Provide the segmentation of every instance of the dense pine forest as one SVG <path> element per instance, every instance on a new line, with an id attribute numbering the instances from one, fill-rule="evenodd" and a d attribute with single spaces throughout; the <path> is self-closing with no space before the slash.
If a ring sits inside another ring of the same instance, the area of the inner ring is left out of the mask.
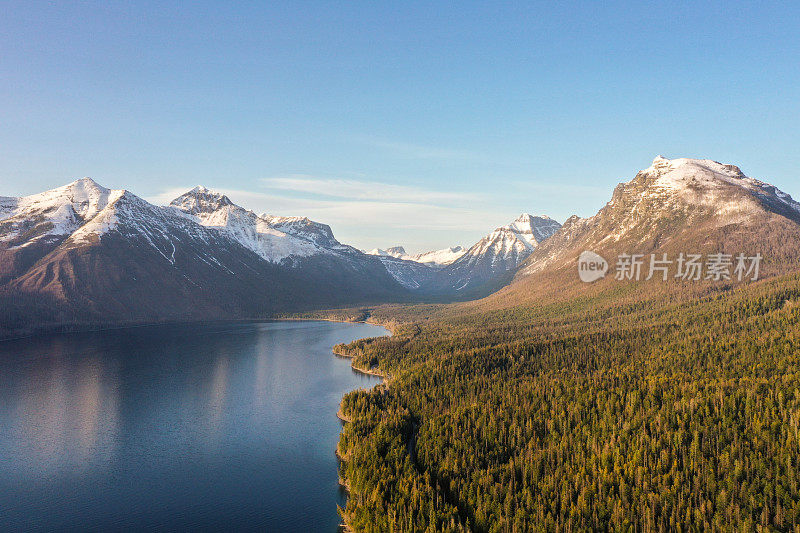
<path id="1" fill-rule="evenodd" d="M 682 290 L 680 286 L 655 289 L 655 283 L 621 285 L 582 297 L 556 297 L 517 304 L 480 303 L 451 306 L 384 307 L 371 310 L 372 318 L 393 326 L 394 337 L 362 340 L 336 349 L 354 358 L 354 367 L 378 369 L 388 376 L 387 384 L 346 395 L 342 408 L 348 420 L 340 440 L 341 472 L 351 491 L 343 517 L 353 531 L 463 531 L 496 532 L 610 530 L 617 531 L 800 531 L 800 275 L 791 275 L 745 285 Z M 362 311 L 354 311 L 351 318 L 365 318 Z"/>

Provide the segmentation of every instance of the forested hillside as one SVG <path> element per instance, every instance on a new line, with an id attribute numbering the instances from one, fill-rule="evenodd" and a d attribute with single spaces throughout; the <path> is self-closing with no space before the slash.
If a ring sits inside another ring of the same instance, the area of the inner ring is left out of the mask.
<path id="1" fill-rule="evenodd" d="M 345 426 L 340 444 L 342 474 L 351 489 L 344 520 L 354 531 L 495 531 L 610 530 L 651 531 L 711 529 L 737 531 L 800 530 L 800 275 L 794 274 L 742 285 L 622 283 L 575 294 L 511 299 L 519 284 L 487 300 L 453 306 L 384 307 L 371 310 L 374 319 L 397 324 L 394 337 L 360 341 L 337 349 L 355 357 L 355 367 L 376 367 L 390 376 L 389 385 L 347 395 L 342 410 L 353 422 Z"/>

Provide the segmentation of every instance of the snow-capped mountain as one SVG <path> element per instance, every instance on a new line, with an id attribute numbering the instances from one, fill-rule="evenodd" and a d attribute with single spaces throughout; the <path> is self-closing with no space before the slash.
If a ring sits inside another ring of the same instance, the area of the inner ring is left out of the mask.
<path id="1" fill-rule="evenodd" d="M 267 261 L 279 262 L 291 256 L 304 257 L 320 253 L 325 250 L 308 240 L 298 238 L 275 228 L 266 220 L 251 211 L 233 204 L 227 196 L 209 190 L 201 185 L 171 201 L 170 206 L 184 213 L 200 224 L 223 232 Z"/>
<path id="2" fill-rule="evenodd" d="M 712 206 L 722 217 L 740 218 L 768 209 L 795 218 L 800 214 L 800 204 L 789 195 L 770 184 L 745 176 L 737 166 L 719 163 L 711 160 L 701 160 L 685 158 L 670 160 L 658 155 L 649 167 L 641 172 L 639 178 L 643 185 L 649 189 L 642 197 L 660 198 L 668 202 L 673 199 L 702 207 Z"/>
<path id="3" fill-rule="evenodd" d="M 413 255 L 408 254 L 402 246 L 372 250 L 366 253 L 379 257 L 391 275 L 402 285 L 412 290 L 434 295 L 471 296 L 487 294 L 509 280 L 515 270 L 539 244 L 555 233 L 560 227 L 559 223 L 546 216 L 534 216 L 523 214 L 509 224 L 496 229 L 468 249 L 459 246 Z"/>
<path id="4" fill-rule="evenodd" d="M 523 214 L 510 224 L 497 229 L 494 233 L 511 234 L 519 240 L 528 244 L 531 249 L 554 234 L 562 225 L 545 215 L 535 216 L 528 214 Z"/>
<path id="5" fill-rule="evenodd" d="M 519 273 L 520 277 L 537 272 L 562 267 L 571 269 L 582 250 L 591 250 L 612 258 L 619 253 L 695 253 L 727 251 L 734 253 L 762 254 L 775 264 L 793 261 L 794 240 L 800 221 L 800 204 L 788 194 L 769 184 L 747 176 L 736 166 L 705 159 L 668 159 L 658 155 L 649 167 L 637 173 L 633 179 L 616 187 L 610 201 L 594 216 L 588 218 L 570 217 L 559 232 L 536 250 Z"/>
<path id="6" fill-rule="evenodd" d="M 367 254 L 385 257 L 391 257 L 408 261 L 413 261 L 434 268 L 443 267 L 450 264 L 463 255 L 466 251 L 463 247 L 458 246 L 416 254 L 408 254 L 403 246 L 395 246 L 385 249 L 381 249 L 377 248 L 367 252 Z"/>
<path id="7" fill-rule="evenodd" d="M 262 219 L 268 222 L 270 226 L 287 234 L 309 241 L 322 248 L 350 252 L 357 252 L 354 248 L 343 244 L 336 240 L 331 229 L 328 225 L 313 221 L 305 217 L 298 216 L 286 217 L 270 215 L 265 213 L 261 215 Z"/>
<path id="8" fill-rule="evenodd" d="M 0 197 L 0 242 L 4 242 L 11 246 L 26 246 L 39 242 L 48 242 L 57 241 L 71 235 L 86 223 L 90 221 L 109 205 L 115 202 L 126 192 L 121 190 L 110 190 L 102 187 L 89 178 L 83 178 L 65 186 L 42 193 L 20 198 Z"/>
<path id="9" fill-rule="evenodd" d="M 411 256 L 400 246 L 365 254 L 336 240 L 329 226 L 301 217 L 282 217 L 256 213 L 235 204 L 225 195 L 199 186 L 177 197 L 167 207 L 155 206 L 125 190 L 109 190 L 86 177 L 50 191 L 21 198 L 0 197 L 0 289 L 18 302 L 34 296 L 35 303 L 26 307 L 26 313 L 50 317 L 29 322 L 86 320 L 113 323 L 185 318 L 261 316 L 280 311 L 372 301 L 405 300 L 412 293 L 441 296 L 475 294 L 473 287 L 482 290 L 501 282 L 531 248 L 547 235 L 554 222 L 546 218 L 525 216 L 497 230 L 468 250 L 456 247 Z"/>
<path id="10" fill-rule="evenodd" d="M 439 280 L 439 284 L 461 293 L 485 292 L 497 287 L 509 279 L 516 269 L 532 252 L 540 244 L 557 232 L 562 225 L 545 215 L 537 216 L 522 214 L 510 224 L 497 228 L 472 246 L 460 257 L 441 271 L 443 275 Z"/>
<path id="11" fill-rule="evenodd" d="M 300 216 L 290 217 L 275 216 L 267 214 L 258 215 L 233 203 L 226 195 L 198 186 L 170 202 L 170 207 L 177 209 L 201 224 L 224 232 L 241 244 L 268 261 L 280 263 L 288 261 L 296 263 L 299 259 L 317 255 L 336 255 L 350 259 L 361 260 L 363 254 L 354 248 L 340 243 L 334 236 L 329 226 Z"/>
<path id="12" fill-rule="evenodd" d="M 466 251 L 466 249 L 459 245 L 459 246 L 444 248 L 446 249 L 436 250 L 409 256 L 409 258 L 417 262 L 433 267 L 443 267 L 452 263 L 461 257 Z"/>
<path id="13" fill-rule="evenodd" d="M 382 249 L 378 248 L 364 252 L 370 255 L 385 257 L 391 257 L 399 259 L 414 260 L 407 253 L 403 246 L 394 246 L 386 249 Z"/>
<path id="14" fill-rule="evenodd" d="M 227 197 L 199 187 L 179 197 L 168 207 L 155 206 L 125 190 L 108 190 L 87 178 L 50 191 L 22 198 L 0 198 L 0 306 L 11 318 L 0 321 L 0 329 L 18 331 L 46 325 L 85 323 L 93 324 L 168 320 L 269 316 L 274 312 L 403 299 L 407 298 L 406 290 L 391 277 L 379 260 L 336 242 L 328 227 L 298 218 L 271 225 L 269 221 L 232 203 Z M 306 226 L 328 233 L 322 241 L 297 229 L 300 236 L 281 230 Z"/>

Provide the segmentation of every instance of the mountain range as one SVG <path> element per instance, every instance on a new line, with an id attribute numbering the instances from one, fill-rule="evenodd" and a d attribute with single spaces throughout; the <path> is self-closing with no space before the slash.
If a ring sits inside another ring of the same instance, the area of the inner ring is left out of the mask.
<path id="1" fill-rule="evenodd" d="M 125 190 L 109 190 L 87 177 L 52 190 L 22 198 L 0 197 L 0 329 L 5 334 L 22 333 L 66 323 L 73 326 L 272 316 L 279 313 L 348 305 L 409 301 L 434 294 L 441 297 L 456 296 L 456 289 L 448 287 L 450 270 L 472 274 L 467 267 L 454 265 L 443 251 L 413 257 L 367 254 L 336 240 L 329 226 L 303 217 L 284 217 L 255 213 L 233 203 L 227 196 L 199 186 L 174 199 L 168 206 L 155 206 Z M 483 283 L 492 276 L 507 276 L 519 261 L 519 253 L 507 260 L 502 249 L 484 248 L 482 254 L 501 253 L 490 268 L 474 272 L 474 283 Z M 479 252 L 452 248 L 448 254 L 456 258 Z M 514 226 L 521 238 L 534 243 L 532 235 Z"/>
<path id="2" fill-rule="evenodd" d="M 765 275 L 797 267 L 800 238 L 800 204 L 774 186 L 745 176 L 738 167 L 707 160 L 657 158 L 652 165 L 615 189 L 610 201 L 594 217 L 570 217 L 563 226 L 546 216 L 523 215 L 491 232 L 467 249 L 459 246 L 411 256 L 400 246 L 363 252 L 338 241 L 329 226 L 303 217 L 284 217 L 255 213 L 233 203 L 227 196 L 198 186 L 164 206 L 153 205 L 125 190 L 108 190 L 87 177 L 47 192 L 19 198 L 0 197 L 0 335 L 20 334 L 60 326 L 78 327 L 166 321 L 260 318 L 288 312 L 386 302 L 437 301 L 480 298 L 497 291 L 488 301 L 498 301 L 525 284 L 580 287 L 574 270 L 579 253 L 590 249 L 610 259 L 617 253 L 762 253 Z"/>
<path id="3" fill-rule="evenodd" d="M 556 233 L 562 225 L 544 215 L 538 216 L 523 214 L 509 224 L 495 229 L 468 249 L 459 246 L 412 256 L 407 255 L 401 246 L 392 247 L 385 250 L 377 249 L 368 253 L 380 258 L 387 270 L 398 282 L 418 294 L 447 296 L 461 299 L 486 295 L 509 281 L 515 270 L 532 252 L 538 245 Z"/>

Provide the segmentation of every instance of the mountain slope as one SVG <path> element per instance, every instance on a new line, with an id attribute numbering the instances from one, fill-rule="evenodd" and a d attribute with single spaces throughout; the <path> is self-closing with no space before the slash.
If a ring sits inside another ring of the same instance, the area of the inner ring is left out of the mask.
<path id="1" fill-rule="evenodd" d="M 621 283 L 614 279 L 614 271 L 619 254 L 640 254 L 644 256 L 643 279 L 648 273 L 650 253 L 674 261 L 682 254 L 698 254 L 706 258 L 711 253 L 761 255 L 761 277 L 792 271 L 800 265 L 800 204 L 772 185 L 745 176 L 738 167 L 709 160 L 685 159 L 668 160 L 659 155 L 649 167 L 641 171 L 630 181 L 617 186 L 610 201 L 594 216 L 588 218 L 570 217 L 559 231 L 534 251 L 518 271 L 513 285 L 521 283 L 520 287 L 503 289 L 496 299 L 508 298 L 511 293 L 530 294 L 532 285 L 558 287 L 565 297 L 590 290 L 595 291 Z M 611 273 L 590 288 L 580 282 L 577 273 L 577 260 L 582 251 L 593 251 L 608 261 Z M 668 277 L 673 282 L 677 266 L 673 264 Z"/>
<path id="2" fill-rule="evenodd" d="M 429 287 L 436 281 L 437 270 L 433 267 L 405 258 L 409 256 L 404 255 L 397 257 L 388 254 L 380 255 L 370 253 L 370 255 L 375 255 L 381 262 L 388 273 L 400 284 L 408 290 L 430 292 Z"/>

